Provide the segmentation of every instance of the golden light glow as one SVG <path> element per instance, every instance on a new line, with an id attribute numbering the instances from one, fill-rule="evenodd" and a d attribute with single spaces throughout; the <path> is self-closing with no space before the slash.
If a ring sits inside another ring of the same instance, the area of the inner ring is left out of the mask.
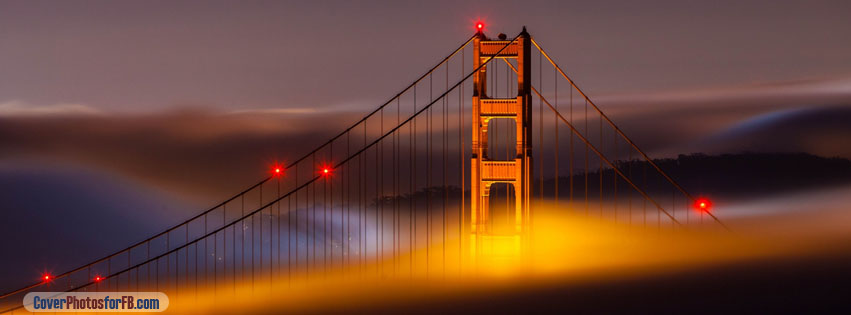
<path id="1" fill-rule="evenodd" d="M 521 236 L 495 236 L 467 235 L 462 239 L 470 246 L 461 246 L 457 234 L 449 237 L 445 243 L 436 242 L 430 247 L 402 253 L 395 257 L 387 255 L 385 260 L 359 265 L 344 266 L 339 262 L 323 272 L 321 268 L 308 274 L 303 267 L 293 274 L 261 272 L 253 283 L 225 283 L 212 287 L 202 287 L 196 298 L 192 293 L 175 295 L 168 312 L 184 313 L 189 312 L 226 314 L 251 312 L 320 313 L 351 311 L 375 305 L 433 302 L 496 290 L 523 290 L 555 283 L 580 283 L 637 275 L 645 276 L 683 270 L 703 268 L 710 265 L 771 257 L 796 256 L 811 252 L 813 241 L 823 239 L 825 235 L 811 235 L 811 230 L 787 228 L 792 224 L 802 224 L 799 218 L 771 222 L 758 225 L 734 225 L 735 233 L 696 226 L 685 229 L 674 229 L 670 226 L 644 228 L 639 226 L 576 215 L 564 207 L 537 207 L 530 235 Z M 832 229 L 833 233 L 841 230 L 845 240 L 851 233 L 846 229 Z"/>

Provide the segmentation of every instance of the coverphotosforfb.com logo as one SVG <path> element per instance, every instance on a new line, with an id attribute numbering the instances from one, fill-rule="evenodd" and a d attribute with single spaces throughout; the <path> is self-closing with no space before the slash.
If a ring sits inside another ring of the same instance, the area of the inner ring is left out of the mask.
<path id="1" fill-rule="evenodd" d="M 168 296 L 161 292 L 30 292 L 24 297 L 23 304 L 26 309 L 31 312 L 160 312 L 166 310 L 169 304 Z"/>

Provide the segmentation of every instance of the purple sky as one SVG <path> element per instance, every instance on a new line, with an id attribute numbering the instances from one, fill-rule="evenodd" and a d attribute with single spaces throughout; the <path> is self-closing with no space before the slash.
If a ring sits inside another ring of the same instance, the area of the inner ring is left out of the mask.
<path id="1" fill-rule="evenodd" d="M 267 108 L 368 110 L 392 95 L 471 34 L 473 21 L 482 17 L 491 36 L 499 32 L 515 35 L 523 24 L 592 96 L 731 86 L 758 83 L 851 76 L 851 18 L 851 1 L 616 1 L 337 1 L 249 1 L 241 2 L 203 1 L 0 1 L 0 111 L 13 112 L 32 110 L 130 112 L 152 112 L 190 106 L 229 111 Z"/>

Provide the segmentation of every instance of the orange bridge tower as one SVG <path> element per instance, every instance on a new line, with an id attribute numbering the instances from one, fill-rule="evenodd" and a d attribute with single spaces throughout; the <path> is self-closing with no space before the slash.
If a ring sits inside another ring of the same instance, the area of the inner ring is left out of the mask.
<path id="1" fill-rule="evenodd" d="M 474 242 L 479 237 L 493 235 L 490 222 L 491 214 L 489 202 L 491 186 L 496 183 L 505 183 L 513 186 L 515 205 L 513 236 L 518 236 L 528 232 L 529 227 L 532 165 L 532 139 L 531 58 L 531 39 L 525 28 L 515 40 L 490 40 L 480 31 L 474 40 L 474 70 L 491 58 L 508 59 L 515 59 L 517 66 L 517 95 L 513 98 L 493 98 L 489 96 L 487 88 L 487 79 L 488 63 L 474 75 L 474 84 L 472 102 L 472 149 L 471 172 L 471 231 Z M 488 152 L 488 124 L 495 119 L 510 119 L 516 122 L 516 155 L 514 159 L 496 160 L 490 158 Z"/>

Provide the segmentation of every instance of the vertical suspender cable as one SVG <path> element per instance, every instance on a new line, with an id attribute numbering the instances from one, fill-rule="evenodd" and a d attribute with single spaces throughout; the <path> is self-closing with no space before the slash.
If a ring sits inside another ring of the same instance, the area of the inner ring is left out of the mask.
<path id="1" fill-rule="evenodd" d="M 554 133 L 554 145 L 555 159 L 554 163 L 555 179 L 555 202 L 558 203 L 560 194 L 559 189 L 560 176 L 559 173 L 559 145 L 559 130 L 558 117 L 554 117 L 555 132 Z M 555 70 L 554 71 L 554 85 L 555 105 L 557 111 L 558 109 L 558 82 Z"/>
<path id="2" fill-rule="evenodd" d="M 428 277 L 430 269 L 431 232 L 431 192 L 432 158 L 432 143 L 433 145 L 432 130 L 433 126 L 432 107 L 427 108 L 426 123 L 426 147 L 427 151 L 426 180 L 426 259 L 426 276 Z M 433 79 L 431 74 L 429 74 L 429 103 L 433 103 Z"/>
<path id="3" fill-rule="evenodd" d="M 464 237 L 463 239 L 464 232 L 465 218 L 464 220 L 465 213 L 466 167 L 465 136 L 464 138 L 465 125 L 464 121 L 465 117 L 464 112 L 465 106 L 464 95 L 465 87 L 463 80 L 459 92 L 459 141 L 460 163 L 460 184 L 459 182 L 461 199 L 459 210 L 458 231 L 458 244 L 459 250 L 458 254 L 459 264 L 459 273 L 461 273 L 463 261 L 462 260 Z M 461 76 L 463 77 L 465 69 L 465 54 L 463 49 L 462 51 L 461 66 Z"/>
<path id="4" fill-rule="evenodd" d="M 443 194 L 444 196 L 442 218 L 443 223 L 442 226 L 442 248 L 443 254 L 442 253 L 443 264 L 442 262 L 443 275 L 445 278 L 446 260 L 447 220 L 448 191 L 447 189 L 447 174 L 448 125 L 449 116 L 448 115 L 448 108 L 449 98 L 444 96 L 443 101 L 443 119 L 442 123 L 443 129 L 442 133 L 443 175 Z M 448 61 L 445 65 L 445 90 L 448 91 L 449 69 L 449 65 Z"/>
<path id="5" fill-rule="evenodd" d="M 540 147 L 538 152 L 540 152 L 541 159 L 539 163 L 540 165 L 539 179 L 540 183 L 540 199 L 543 205 L 544 197 L 544 161 L 543 157 L 544 147 L 545 142 L 544 139 L 543 102 L 539 96 L 539 138 L 538 142 Z M 539 87 L 543 88 L 542 63 L 542 55 L 539 53 L 538 63 L 539 67 Z"/>
<path id="6" fill-rule="evenodd" d="M 417 245 L 417 223 L 416 200 L 417 191 L 416 187 L 417 167 L 416 169 L 417 161 L 417 134 L 418 130 L 416 125 L 417 119 L 416 117 L 411 121 L 412 133 L 411 131 L 412 144 L 410 152 L 411 152 L 411 198 L 410 219 L 409 224 L 412 231 L 412 238 L 409 240 L 411 252 L 410 263 L 411 277 L 413 274 L 413 270 L 415 255 L 414 247 Z M 417 88 L 415 84 L 413 94 L 413 111 L 417 113 Z"/>
<path id="7" fill-rule="evenodd" d="M 584 174 L 585 180 L 585 215 L 588 216 L 589 214 L 589 201 L 588 196 L 589 188 L 588 183 L 589 161 L 589 149 L 587 143 L 585 146 L 585 170 Z M 585 109 L 584 124 L 585 130 L 584 134 L 587 135 L 588 133 L 588 113 L 587 100 L 585 103 Z"/>
<path id="8" fill-rule="evenodd" d="M 574 194 L 574 134 L 570 132 L 569 139 L 569 164 L 568 168 L 569 178 L 569 200 L 573 208 Z M 573 87 L 570 87 L 569 92 L 570 96 L 569 107 L 569 119 L 572 125 L 574 123 L 573 112 Z"/>

